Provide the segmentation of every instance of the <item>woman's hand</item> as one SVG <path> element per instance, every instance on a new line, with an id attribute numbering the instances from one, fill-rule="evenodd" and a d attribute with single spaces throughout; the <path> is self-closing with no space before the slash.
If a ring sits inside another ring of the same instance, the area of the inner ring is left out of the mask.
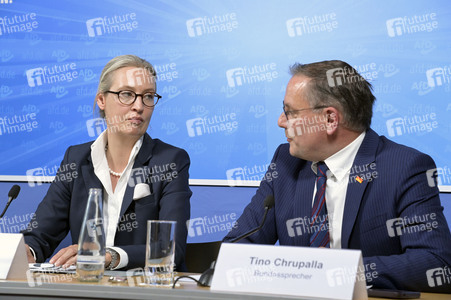
<path id="1" fill-rule="evenodd" d="M 29 246 L 27 245 L 29 244 L 25 244 L 26 251 L 28 262 L 29 263 L 34 263 L 36 262 L 34 257 L 31 251 Z"/>
<path id="2" fill-rule="evenodd" d="M 78 248 L 78 244 L 73 244 L 75 245 L 72 245 L 62 249 L 56 254 L 48 261 L 56 266 L 62 266 L 63 268 L 67 268 L 72 265 L 75 265 L 76 263 Z"/>

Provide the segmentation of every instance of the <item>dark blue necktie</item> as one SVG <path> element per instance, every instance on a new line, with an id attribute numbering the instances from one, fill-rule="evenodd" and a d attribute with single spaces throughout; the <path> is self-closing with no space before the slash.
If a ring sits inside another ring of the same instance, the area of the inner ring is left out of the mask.
<path id="1" fill-rule="evenodd" d="M 310 247 L 330 247 L 330 242 L 328 226 L 328 218 L 326 204 L 325 192 L 326 188 L 327 172 L 328 168 L 326 164 L 322 161 L 317 163 L 316 193 L 314 203 L 312 209 L 310 230 Z"/>

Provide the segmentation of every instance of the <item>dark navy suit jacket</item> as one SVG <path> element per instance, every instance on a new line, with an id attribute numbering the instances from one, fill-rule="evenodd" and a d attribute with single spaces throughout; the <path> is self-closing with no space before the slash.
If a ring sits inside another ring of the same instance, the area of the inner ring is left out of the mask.
<path id="1" fill-rule="evenodd" d="M 135 159 L 132 173 L 124 195 L 118 226 L 115 237 L 114 245 L 123 249 L 128 255 L 129 262 L 127 268 L 143 267 L 145 263 L 145 251 L 147 224 L 147 220 L 177 220 L 176 233 L 176 249 L 175 258 L 176 268 L 181 271 L 185 270 L 184 262 L 187 233 L 186 223 L 190 216 L 190 200 L 191 193 L 188 181 L 190 160 L 186 151 L 167 144 L 157 139 L 153 139 L 146 133 L 140 150 Z M 78 244 L 78 240 L 88 197 L 89 188 L 104 188 L 95 174 L 91 158 L 91 142 L 83 144 L 69 147 L 64 156 L 60 169 L 74 171 L 66 166 L 74 163 L 76 167 L 76 178 L 72 180 L 56 180 L 51 184 L 45 197 L 38 207 L 34 217 L 29 224 L 37 224 L 36 228 L 31 227 L 23 232 L 27 244 L 35 250 L 38 262 L 42 262 L 50 256 L 58 245 L 70 231 L 73 244 Z M 149 185 L 151 194 L 140 199 L 133 200 L 135 185 L 144 183 Z M 58 173 L 56 179 L 68 177 Z"/>
<path id="2" fill-rule="evenodd" d="M 368 180 L 366 172 L 354 174 L 366 179 L 361 183 L 350 178 L 347 190 L 342 227 L 341 248 L 346 249 L 361 249 L 364 259 L 364 263 L 368 268 L 368 276 L 373 273 L 367 280 L 367 284 L 380 288 L 415 290 L 437 292 L 451 292 L 451 285 L 447 284 L 433 286 L 428 280 L 427 269 L 451 267 L 451 235 L 440 204 L 438 188 L 427 177 L 427 170 L 437 168 L 430 157 L 411 148 L 397 144 L 377 134 L 372 130 L 368 130 L 354 161 L 355 169 L 361 171 L 363 166 L 372 164 L 376 174 Z M 275 206 L 269 213 L 265 224 L 261 230 L 242 241 L 250 243 L 273 244 L 279 240 L 280 245 L 309 246 L 309 231 L 298 222 L 302 218 L 308 219 L 311 213 L 315 176 L 311 169 L 312 163 L 289 155 L 289 144 L 281 144 L 276 151 L 273 160 L 277 177 L 268 175 L 269 180 L 263 180 L 251 202 L 237 221 L 237 226 L 224 238 L 225 242 L 258 226 L 264 213 L 263 202 L 266 196 L 272 194 L 275 198 Z M 427 230 L 426 224 L 433 229 Z M 269 171 L 274 176 L 274 169 Z M 370 173 L 375 172 L 369 167 Z"/>

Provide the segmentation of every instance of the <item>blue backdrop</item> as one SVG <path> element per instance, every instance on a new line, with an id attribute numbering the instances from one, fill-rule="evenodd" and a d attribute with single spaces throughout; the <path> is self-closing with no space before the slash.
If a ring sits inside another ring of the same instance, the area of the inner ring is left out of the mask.
<path id="1" fill-rule="evenodd" d="M 331 59 L 342 59 L 356 67 L 373 85 L 377 101 L 374 109 L 373 128 L 379 133 L 431 155 L 437 163 L 442 191 L 451 187 L 450 155 L 451 107 L 450 97 L 451 59 L 451 7 L 447 1 L 428 2 L 422 1 L 343 1 L 337 2 L 283 1 L 232 0 L 140 1 L 51 1 L 15 0 L 0 4 L 0 155 L 0 179 L 22 181 L 29 175 L 53 176 L 67 146 L 95 139 L 104 127 L 92 109 L 101 69 L 112 57 L 123 54 L 137 54 L 154 64 L 158 73 L 158 93 L 164 97 L 155 109 L 149 130 L 151 136 L 187 150 L 192 160 L 190 172 L 192 179 L 220 180 L 216 184 L 227 184 L 227 179 L 257 180 L 263 175 L 276 147 L 284 141 L 284 134 L 275 124 L 281 111 L 285 87 L 289 79 L 288 67 L 295 62 L 307 63 Z"/>
<path id="2" fill-rule="evenodd" d="M 222 240 L 234 224 L 256 191 L 256 187 L 223 187 L 201 186 L 191 186 L 193 193 L 191 200 L 191 224 L 188 228 L 188 232 L 187 243 L 195 243 L 208 242 Z M 26 183 L 20 183 L 21 190 L 18 198 L 12 202 L 3 219 L 0 219 L 0 233 L 17 233 L 25 229 L 37 207 L 47 191 L 50 184 L 44 184 L 31 187 Z M 440 196 L 446 218 L 450 227 L 451 224 L 451 194 L 443 192 Z M 6 200 L 6 195 L 13 184 L 5 182 L 0 182 L 0 205 L 3 210 Z M 71 239 L 69 235 L 62 243 L 59 248 L 67 246 L 71 244 Z"/>

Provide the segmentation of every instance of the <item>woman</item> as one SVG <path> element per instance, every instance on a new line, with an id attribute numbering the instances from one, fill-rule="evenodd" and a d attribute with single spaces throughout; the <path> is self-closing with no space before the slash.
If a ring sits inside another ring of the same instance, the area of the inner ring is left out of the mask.
<path id="1" fill-rule="evenodd" d="M 102 72 L 95 101 L 100 110 L 100 114 L 106 121 L 107 129 L 93 142 L 69 147 L 66 153 L 58 173 L 69 169 L 73 171 L 69 166 L 76 168 L 75 180 L 54 180 L 30 223 L 37 224 L 36 228 L 29 227 L 24 233 L 29 262 L 42 262 L 49 257 L 70 230 L 73 245 L 61 250 L 50 259 L 50 263 L 65 267 L 76 263 L 77 243 L 90 188 L 103 188 L 103 209 L 107 251 L 105 265 L 106 269 L 114 269 L 143 267 L 145 263 L 145 252 L 147 220 L 177 220 L 175 262 L 177 270 L 183 271 L 187 232 L 186 223 L 190 215 L 190 206 L 189 201 L 191 194 L 188 183 L 189 156 L 185 151 L 152 138 L 146 132 L 155 106 L 161 97 L 156 92 L 156 72 L 150 63 L 134 55 L 122 55 L 114 58 L 106 64 Z M 57 174 L 57 178 L 67 178 L 62 174 Z"/>

